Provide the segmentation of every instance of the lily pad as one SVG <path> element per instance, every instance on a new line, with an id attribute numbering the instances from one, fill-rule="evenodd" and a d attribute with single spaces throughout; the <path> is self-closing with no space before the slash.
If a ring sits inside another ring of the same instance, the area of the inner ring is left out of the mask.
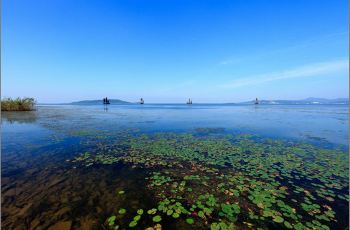
<path id="1" fill-rule="evenodd" d="M 161 216 L 157 215 L 155 216 L 154 216 L 152 220 L 154 221 L 152 222 L 160 222 L 162 220 Z"/>
<path id="2" fill-rule="evenodd" d="M 285 220 L 280 216 L 275 216 L 274 218 L 273 216 L 273 221 L 277 223 L 281 223 Z"/>
<path id="3" fill-rule="evenodd" d="M 118 213 L 121 214 L 125 214 L 126 213 L 126 209 L 122 208 L 120 209 L 119 209 Z"/>
<path id="4" fill-rule="evenodd" d="M 138 209 L 137 212 L 137 214 L 142 215 L 144 211 L 142 210 L 144 209 Z"/>
<path id="5" fill-rule="evenodd" d="M 130 226 L 131 228 L 137 226 L 138 222 L 134 220 L 135 221 L 131 221 L 129 224 L 129 228 Z"/>
<path id="6" fill-rule="evenodd" d="M 195 221 L 191 218 L 187 218 L 186 221 L 188 224 L 192 225 L 194 222 Z"/>
<path id="7" fill-rule="evenodd" d="M 150 215 L 152 215 L 156 213 L 157 211 L 158 210 L 154 208 L 149 210 L 146 212 Z"/>

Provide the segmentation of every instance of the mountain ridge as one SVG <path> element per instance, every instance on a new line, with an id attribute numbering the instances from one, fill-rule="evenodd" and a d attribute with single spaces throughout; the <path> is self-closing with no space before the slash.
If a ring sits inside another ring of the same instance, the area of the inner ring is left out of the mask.
<path id="1" fill-rule="evenodd" d="M 89 105 L 102 104 L 103 100 L 102 99 L 100 100 L 87 100 L 77 101 L 69 103 L 67 104 L 78 105 Z M 133 104 L 130 102 L 125 101 L 118 99 L 109 99 L 110 104 Z"/>
<path id="2" fill-rule="evenodd" d="M 286 100 L 282 99 L 276 100 L 259 100 L 259 104 L 273 105 L 274 104 L 287 104 L 294 105 L 292 104 L 298 105 L 298 104 L 302 105 L 309 104 L 349 104 L 349 98 L 336 98 L 332 99 L 322 98 L 312 97 L 308 97 L 308 98 L 296 100 Z M 79 105 L 95 105 L 102 104 L 102 99 L 100 100 L 86 100 L 76 101 L 68 103 L 64 103 L 62 104 Z M 136 102 L 131 102 L 125 101 L 118 99 L 109 99 L 111 104 L 121 105 L 122 104 L 139 104 Z M 249 104 L 254 104 L 256 100 L 253 100 L 249 101 L 239 102 L 217 103 L 208 103 L 211 104 L 223 104 L 227 105 L 232 104 L 240 105 Z M 167 103 L 148 103 L 151 104 L 169 104 Z M 197 104 L 209 104 L 207 103 L 194 103 Z M 182 104 L 180 103 L 169 103 L 172 104 Z"/>
<path id="3" fill-rule="evenodd" d="M 349 104 L 349 98 L 338 98 L 332 99 L 320 98 L 311 97 L 307 98 L 298 100 L 259 100 L 259 104 Z M 248 101 L 236 103 L 237 104 L 251 104 L 255 102 L 255 100 L 251 100 L 253 101 Z"/>

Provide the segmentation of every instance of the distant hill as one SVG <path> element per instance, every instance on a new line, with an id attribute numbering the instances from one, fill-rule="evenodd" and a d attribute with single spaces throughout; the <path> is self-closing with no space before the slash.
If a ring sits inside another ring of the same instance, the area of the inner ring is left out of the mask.
<path id="1" fill-rule="evenodd" d="M 103 100 L 101 99 L 99 100 L 86 100 L 74 102 L 69 103 L 71 104 L 74 105 L 94 105 L 103 104 Z M 112 104 L 131 104 L 130 102 L 124 101 L 117 99 L 109 99 L 111 105 Z"/>
<path id="2" fill-rule="evenodd" d="M 300 100 L 259 100 L 259 104 L 285 104 L 296 105 L 301 104 L 299 105 L 316 104 L 348 104 L 350 99 L 346 98 L 327 99 L 323 98 L 315 98 L 311 97 L 309 98 L 308 98 Z M 254 104 L 255 100 L 251 100 L 253 101 L 250 101 L 238 103 L 236 104 Z"/>

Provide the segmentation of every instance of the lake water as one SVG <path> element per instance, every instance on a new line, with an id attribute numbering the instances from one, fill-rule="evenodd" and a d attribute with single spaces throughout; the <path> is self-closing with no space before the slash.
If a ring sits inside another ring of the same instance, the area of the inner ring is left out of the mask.
<path id="1" fill-rule="evenodd" d="M 233 226 L 237 229 L 262 228 L 275 229 L 287 228 L 348 229 L 348 139 L 349 113 L 347 105 L 204 105 L 146 104 L 140 105 L 80 106 L 62 105 L 42 105 L 32 112 L 2 112 L 2 228 L 7 229 L 120 229 L 130 228 L 143 229 L 147 227 L 169 229 L 218 229 Z"/>

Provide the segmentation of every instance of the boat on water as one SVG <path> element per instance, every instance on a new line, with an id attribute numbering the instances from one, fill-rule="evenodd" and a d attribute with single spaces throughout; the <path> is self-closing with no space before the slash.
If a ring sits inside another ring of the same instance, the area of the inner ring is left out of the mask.
<path id="1" fill-rule="evenodd" d="M 192 104 L 192 100 L 190 99 L 185 103 L 188 104 Z"/>
<path id="2" fill-rule="evenodd" d="M 144 104 L 144 101 L 142 97 L 140 100 L 140 104 Z"/>
<path id="3" fill-rule="evenodd" d="M 259 104 L 258 98 L 257 97 L 254 104 L 257 105 Z"/>
<path id="4" fill-rule="evenodd" d="M 106 104 L 104 105 L 109 104 L 110 104 L 110 102 L 108 98 L 106 97 L 104 98 L 103 99 L 103 104 Z"/>

